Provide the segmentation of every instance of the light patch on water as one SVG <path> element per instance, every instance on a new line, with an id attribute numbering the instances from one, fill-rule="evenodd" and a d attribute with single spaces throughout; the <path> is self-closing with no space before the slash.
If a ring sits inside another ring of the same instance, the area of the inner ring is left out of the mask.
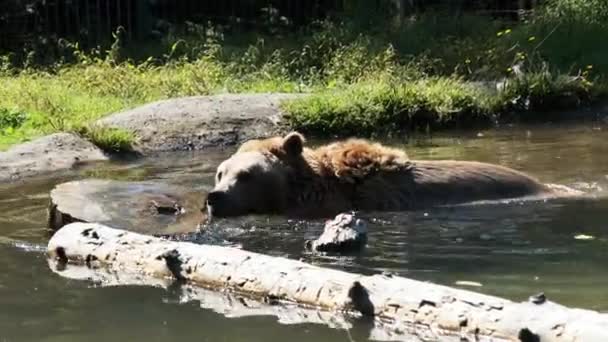
<path id="1" fill-rule="evenodd" d="M 578 190 L 591 194 L 600 194 L 604 192 L 604 187 L 602 186 L 597 182 L 589 182 L 579 181 L 581 182 L 576 182 L 571 184 L 570 186 L 575 189 Z"/>
<path id="2" fill-rule="evenodd" d="M 18 249 L 24 252 L 33 253 L 46 253 L 47 249 L 45 245 L 38 244 L 22 241 L 0 236 L 0 245 L 4 245 Z"/>
<path id="3" fill-rule="evenodd" d="M 477 287 L 481 287 L 484 285 L 478 282 L 462 280 L 459 280 L 454 282 L 454 285 L 460 286 Z"/>
<path id="4" fill-rule="evenodd" d="M 596 238 L 593 236 L 584 234 L 574 235 L 574 239 L 579 240 L 593 240 Z"/>

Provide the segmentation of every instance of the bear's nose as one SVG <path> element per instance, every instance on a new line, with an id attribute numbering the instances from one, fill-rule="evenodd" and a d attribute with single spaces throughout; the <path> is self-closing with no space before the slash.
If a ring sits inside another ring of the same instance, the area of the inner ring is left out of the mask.
<path id="1" fill-rule="evenodd" d="M 225 196 L 224 192 L 216 191 L 211 191 L 207 196 L 207 205 L 211 206 L 218 205 L 225 197 Z"/>

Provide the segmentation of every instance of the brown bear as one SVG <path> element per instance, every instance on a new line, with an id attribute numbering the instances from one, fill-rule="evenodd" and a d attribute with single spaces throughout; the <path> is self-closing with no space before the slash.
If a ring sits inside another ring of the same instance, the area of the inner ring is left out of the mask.
<path id="1" fill-rule="evenodd" d="M 505 199 L 534 195 L 552 195 L 558 191 L 555 187 L 543 184 L 523 173 L 501 166 L 477 162 L 448 160 L 444 161 L 410 160 L 404 151 L 359 139 L 351 139 L 311 149 L 304 146 L 305 140 L 301 134 L 294 132 L 285 136 L 245 142 L 234 155 L 220 164 L 217 170 L 214 189 L 208 194 L 206 205 L 210 215 L 220 217 L 253 214 L 281 214 L 293 217 L 310 218 L 330 217 L 347 210 L 380 211 L 397 211 L 483 200 Z"/>

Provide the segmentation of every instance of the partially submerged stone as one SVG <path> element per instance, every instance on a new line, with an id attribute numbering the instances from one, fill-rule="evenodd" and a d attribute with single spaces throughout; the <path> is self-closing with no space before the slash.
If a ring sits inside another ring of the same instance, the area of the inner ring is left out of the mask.
<path id="1" fill-rule="evenodd" d="M 338 215 L 332 220 L 326 222 L 323 233 L 318 239 L 305 241 L 305 248 L 315 251 L 330 252 L 341 252 L 343 253 L 358 250 L 365 246 L 367 239 L 367 224 L 364 220 L 357 218 L 355 213 L 343 213 Z"/>
<path id="2" fill-rule="evenodd" d="M 46 175 L 58 171 L 62 171 L 72 169 L 85 163 L 103 161 L 109 160 L 103 151 L 88 141 L 76 135 L 68 133 L 57 133 L 15 146 L 4 152 L 0 152 L 0 184 L 20 180 L 25 178 Z"/>
<path id="3" fill-rule="evenodd" d="M 195 232 L 205 217 L 201 210 L 204 196 L 202 192 L 176 186 L 152 182 L 129 182 L 109 180 L 90 179 L 88 180 L 74 181 L 57 185 L 51 192 L 51 199 L 48 224 L 51 229 L 56 230 L 72 222 L 92 222 L 105 224 L 140 233 L 160 235 L 168 235 Z"/>

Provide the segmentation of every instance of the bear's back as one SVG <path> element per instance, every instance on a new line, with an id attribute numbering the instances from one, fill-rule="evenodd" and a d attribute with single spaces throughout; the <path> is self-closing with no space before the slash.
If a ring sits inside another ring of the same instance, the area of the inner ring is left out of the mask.
<path id="1" fill-rule="evenodd" d="M 505 199 L 540 194 L 547 191 L 547 187 L 531 177 L 513 169 L 485 163 L 464 161 L 430 161 L 412 160 L 407 171 L 379 173 L 365 180 L 358 186 L 354 201 L 359 210 L 400 210 L 420 208 L 436 205 L 452 204 L 483 200 Z"/>

